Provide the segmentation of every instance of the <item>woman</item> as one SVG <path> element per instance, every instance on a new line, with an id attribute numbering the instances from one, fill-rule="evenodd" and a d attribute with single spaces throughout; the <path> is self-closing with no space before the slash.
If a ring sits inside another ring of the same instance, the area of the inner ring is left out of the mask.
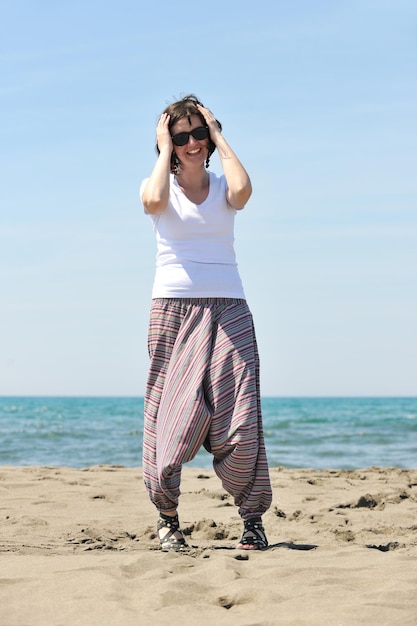
<path id="1" fill-rule="evenodd" d="M 249 200 L 252 190 L 249 176 L 221 133 L 221 125 L 194 95 L 190 95 L 167 107 L 159 119 L 156 130 L 158 158 L 151 174 L 141 185 L 141 197 L 145 212 L 152 218 L 157 241 L 157 260 L 149 328 L 148 346 L 151 363 L 145 395 L 143 457 L 144 480 L 151 499 L 159 512 L 157 528 L 162 550 L 180 550 L 187 547 L 180 525 L 177 512 L 182 464 L 192 460 L 202 445 L 213 454 L 213 466 L 226 491 L 233 496 L 244 524 L 243 534 L 237 549 L 266 549 L 268 544 L 261 517 L 271 504 L 271 489 L 263 436 L 259 386 L 259 361 L 252 319 L 245 297 L 235 261 L 233 228 L 235 215 Z M 217 147 L 224 174 L 219 177 L 207 170 L 210 157 Z"/>

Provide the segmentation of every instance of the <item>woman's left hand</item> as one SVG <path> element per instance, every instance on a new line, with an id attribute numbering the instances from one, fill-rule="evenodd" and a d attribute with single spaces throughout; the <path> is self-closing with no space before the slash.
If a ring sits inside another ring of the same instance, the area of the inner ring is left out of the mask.
<path id="1" fill-rule="evenodd" d="M 227 191 L 226 195 L 228 203 L 235 209 L 240 209 L 245 206 L 252 192 L 252 188 L 250 179 L 245 169 L 221 133 L 221 127 L 211 111 L 201 105 L 197 104 L 197 107 L 200 113 L 204 118 L 209 130 L 211 139 L 217 149 L 227 183 Z"/>
<path id="2" fill-rule="evenodd" d="M 210 136 L 214 144 L 216 144 L 217 137 L 221 136 L 221 132 L 218 123 L 216 119 L 210 110 L 199 104 L 196 105 L 198 109 L 203 116 L 209 129 Z"/>

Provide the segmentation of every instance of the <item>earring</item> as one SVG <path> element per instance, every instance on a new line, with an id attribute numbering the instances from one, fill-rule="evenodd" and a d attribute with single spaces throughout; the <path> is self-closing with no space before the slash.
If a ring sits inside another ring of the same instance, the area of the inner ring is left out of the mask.
<path id="1" fill-rule="evenodd" d="M 176 155 L 173 155 L 173 156 L 171 160 L 171 173 L 174 173 L 172 174 L 177 175 L 179 172 L 180 168 L 180 164 L 178 159 Z"/>
<path id="2" fill-rule="evenodd" d="M 207 156 L 205 163 L 206 168 L 210 167 L 209 166 L 210 160 L 210 156 Z"/>

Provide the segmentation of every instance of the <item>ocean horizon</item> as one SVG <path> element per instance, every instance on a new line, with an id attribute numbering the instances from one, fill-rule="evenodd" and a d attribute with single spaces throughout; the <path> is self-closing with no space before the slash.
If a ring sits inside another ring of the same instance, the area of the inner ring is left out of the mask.
<path id="1" fill-rule="evenodd" d="M 262 408 L 267 454 L 271 467 L 326 469 L 354 469 L 375 466 L 406 468 L 417 468 L 417 397 L 410 396 L 402 397 L 296 397 L 262 396 Z M 0 396 L 0 465 L 32 466 L 62 466 L 78 468 L 105 464 L 133 467 L 141 467 L 143 423 L 143 396 L 120 397 L 108 396 Z M 206 468 L 212 467 L 212 456 L 202 448 L 188 466 Z"/>

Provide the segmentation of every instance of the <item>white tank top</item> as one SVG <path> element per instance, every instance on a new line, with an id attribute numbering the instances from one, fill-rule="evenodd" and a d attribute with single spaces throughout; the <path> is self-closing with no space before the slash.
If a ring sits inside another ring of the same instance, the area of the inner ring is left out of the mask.
<path id="1" fill-rule="evenodd" d="M 242 283 L 238 271 L 234 248 L 234 220 L 236 212 L 226 201 L 227 182 L 224 176 L 220 177 L 209 171 L 209 192 L 205 201 L 198 205 L 190 201 L 181 190 L 174 176 L 170 174 L 170 194 L 168 208 L 160 214 L 151 215 L 157 242 L 156 270 L 152 294 L 152 298 L 211 297 L 220 297 L 245 299 Z M 140 193 L 141 197 L 148 178 L 141 183 Z"/>

